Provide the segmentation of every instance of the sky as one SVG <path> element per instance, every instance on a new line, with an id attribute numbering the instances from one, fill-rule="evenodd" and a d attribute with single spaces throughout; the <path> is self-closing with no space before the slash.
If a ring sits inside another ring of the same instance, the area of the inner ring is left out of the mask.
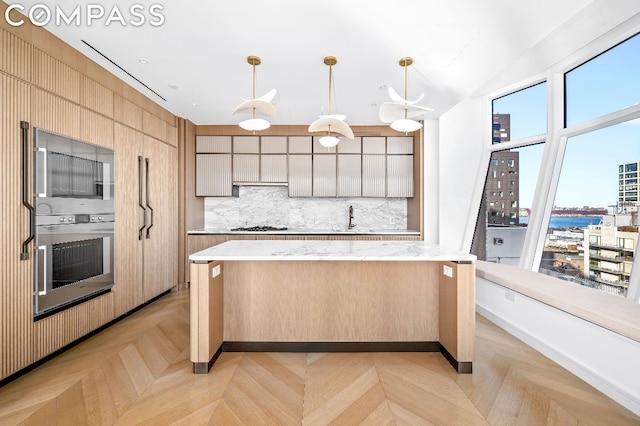
<path id="1" fill-rule="evenodd" d="M 568 139 L 554 205 L 561 207 L 606 207 L 615 203 L 618 195 L 618 164 L 640 161 L 640 120 L 635 120 Z M 640 33 L 590 61 L 567 73 L 565 78 L 567 121 L 567 127 L 640 103 Z M 511 140 L 545 134 L 547 123 L 546 82 L 494 100 L 493 113 L 507 113 L 511 115 Z M 530 208 L 541 162 L 543 145 L 520 148 L 520 206 Z"/>

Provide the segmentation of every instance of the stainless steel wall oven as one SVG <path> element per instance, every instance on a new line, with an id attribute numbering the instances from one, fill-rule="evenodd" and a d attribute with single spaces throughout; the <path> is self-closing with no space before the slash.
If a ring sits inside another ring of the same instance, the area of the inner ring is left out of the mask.
<path id="1" fill-rule="evenodd" d="M 35 242 L 34 317 L 41 318 L 69 307 L 110 290 L 114 284 L 115 248 L 115 184 L 114 180 L 115 164 L 115 153 L 111 150 L 36 128 L 34 132 L 34 236 Z"/>

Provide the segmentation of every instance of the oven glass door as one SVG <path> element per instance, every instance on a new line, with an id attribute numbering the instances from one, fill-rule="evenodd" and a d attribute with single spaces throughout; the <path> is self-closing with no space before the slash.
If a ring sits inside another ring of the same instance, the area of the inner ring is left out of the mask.
<path id="1" fill-rule="evenodd" d="M 35 315 L 37 316 L 91 295 L 110 289 L 114 282 L 114 265 L 113 261 L 114 245 L 113 223 L 101 223 L 40 226 L 38 230 L 36 250 Z"/>

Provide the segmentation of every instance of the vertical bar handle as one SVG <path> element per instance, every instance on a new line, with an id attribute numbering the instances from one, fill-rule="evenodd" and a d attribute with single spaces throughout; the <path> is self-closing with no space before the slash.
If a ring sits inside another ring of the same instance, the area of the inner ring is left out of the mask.
<path id="1" fill-rule="evenodd" d="M 22 146 L 21 158 L 22 162 L 22 203 L 29 213 L 29 234 L 22 244 L 22 249 L 20 255 L 21 260 L 29 260 L 29 251 L 28 247 L 31 241 L 33 241 L 35 237 L 35 213 L 33 205 L 30 203 L 32 194 L 30 190 L 28 169 L 29 171 L 29 159 L 27 153 L 30 152 L 29 146 L 28 135 L 29 123 L 25 121 L 20 122 Z"/>
<path id="2" fill-rule="evenodd" d="M 143 211 L 143 224 L 141 228 L 139 228 L 139 235 L 137 239 L 142 240 L 143 231 L 147 225 L 146 213 L 146 209 L 143 203 L 143 190 L 142 185 L 143 187 L 143 157 L 138 155 L 139 177 L 139 189 L 138 187 L 139 195 L 139 206 Z"/>
<path id="3" fill-rule="evenodd" d="M 150 185 L 149 181 L 150 169 L 150 158 L 145 158 L 146 164 L 146 206 L 150 211 L 150 224 L 147 228 L 146 233 L 146 238 L 149 239 L 151 238 L 150 231 L 154 224 L 154 210 L 149 203 L 150 195 Z"/>
<path id="4" fill-rule="evenodd" d="M 36 290 L 39 296 L 43 296 L 47 294 L 47 278 L 48 280 L 47 267 L 48 262 L 47 255 L 47 246 L 38 246 L 38 251 L 42 251 L 42 256 L 38 257 L 38 269 L 37 288 Z"/>

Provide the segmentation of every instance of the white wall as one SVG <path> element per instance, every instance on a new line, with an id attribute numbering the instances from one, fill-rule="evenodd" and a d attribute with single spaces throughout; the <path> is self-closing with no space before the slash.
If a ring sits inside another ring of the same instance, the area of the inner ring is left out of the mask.
<path id="1" fill-rule="evenodd" d="M 484 122 L 483 105 L 481 99 L 467 99 L 457 105 L 442 116 L 439 125 L 440 130 L 439 163 L 439 201 L 438 206 L 439 228 L 439 244 L 456 249 L 464 249 L 468 251 L 468 247 L 462 247 L 470 210 L 478 211 L 479 203 L 479 197 L 474 196 L 475 184 L 479 168 L 485 169 L 486 165 L 482 164 L 483 148 L 482 131 L 486 126 Z"/>

